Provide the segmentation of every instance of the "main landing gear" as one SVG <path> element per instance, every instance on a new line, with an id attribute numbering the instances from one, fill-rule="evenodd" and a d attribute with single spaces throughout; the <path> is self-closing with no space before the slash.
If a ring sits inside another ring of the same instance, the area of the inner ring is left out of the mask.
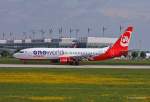
<path id="1" fill-rule="evenodd" d="M 71 65 L 79 65 L 79 60 L 75 59 L 71 61 L 68 63 Z"/>

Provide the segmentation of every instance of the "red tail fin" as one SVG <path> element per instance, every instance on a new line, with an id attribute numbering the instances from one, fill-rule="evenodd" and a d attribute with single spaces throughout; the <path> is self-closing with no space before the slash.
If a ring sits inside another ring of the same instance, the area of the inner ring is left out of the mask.
<path id="1" fill-rule="evenodd" d="M 116 52 L 121 52 L 119 51 L 125 52 L 123 51 L 128 51 L 128 46 L 131 38 L 132 30 L 133 32 L 133 27 L 128 27 L 125 31 L 116 42 L 110 49 L 110 50 L 114 50 Z"/>
<path id="2" fill-rule="evenodd" d="M 112 46 L 106 51 L 107 52 L 99 56 L 95 57 L 95 60 L 103 60 L 115 57 L 118 57 L 123 55 L 128 52 L 128 47 L 131 37 L 131 35 L 133 31 L 133 27 L 128 27 L 125 31 L 120 37 L 113 45 L 114 46 Z"/>

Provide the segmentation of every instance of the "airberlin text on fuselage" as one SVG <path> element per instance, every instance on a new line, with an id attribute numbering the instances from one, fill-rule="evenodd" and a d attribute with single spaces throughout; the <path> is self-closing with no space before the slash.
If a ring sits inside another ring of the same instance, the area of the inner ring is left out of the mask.
<path id="1" fill-rule="evenodd" d="M 51 51 L 47 51 L 43 50 L 44 51 L 40 50 L 35 50 L 34 49 L 33 54 L 38 56 L 41 55 L 63 55 L 64 53 L 64 51 L 62 50 Z"/>

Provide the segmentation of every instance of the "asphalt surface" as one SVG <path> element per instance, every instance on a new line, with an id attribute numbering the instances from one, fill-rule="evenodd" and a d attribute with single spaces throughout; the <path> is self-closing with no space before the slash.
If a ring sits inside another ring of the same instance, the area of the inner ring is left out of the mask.
<path id="1" fill-rule="evenodd" d="M 0 68 L 117 68 L 132 69 L 150 69 L 150 66 L 142 65 L 81 65 L 77 66 L 69 65 L 38 65 L 24 64 L 0 64 Z"/>

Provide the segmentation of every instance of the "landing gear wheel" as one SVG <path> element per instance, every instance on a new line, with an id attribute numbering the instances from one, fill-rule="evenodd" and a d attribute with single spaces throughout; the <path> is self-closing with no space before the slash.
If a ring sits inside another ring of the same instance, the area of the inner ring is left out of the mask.
<path id="1" fill-rule="evenodd" d="M 80 60 L 78 59 L 73 59 L 69 61 L 68 64 L 71 65 L 79 65 Z"/>
<path id="2" fill-rule="evenodd" d="M 22 60 L 23 64 L 27 64 L 27 61 L 26 60 Z"/>
<path id="3" fill-rule="evenodd" d="M 73 65 L 75 63 L 71 61 L 70 63 L 69 61 L 69 65 Z"/>
<path id="4" fill-rule="evenodd" d="M 79 65 L 79 61 L 75 61 L 74 65 Z"/>

